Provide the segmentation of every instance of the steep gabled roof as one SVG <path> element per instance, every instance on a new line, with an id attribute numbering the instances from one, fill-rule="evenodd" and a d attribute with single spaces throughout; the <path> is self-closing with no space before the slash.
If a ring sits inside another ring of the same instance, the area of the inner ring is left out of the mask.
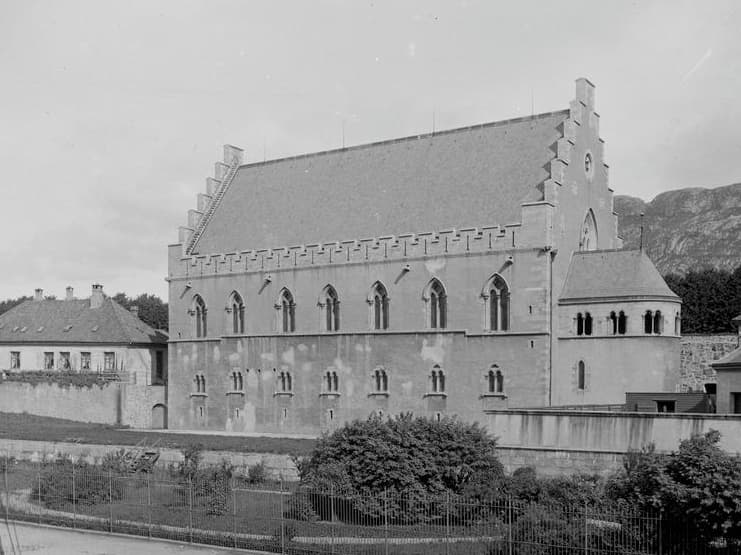
<path id="1" fill-rule="evenodd" d="M 0 315 L 0 343 L 42 343 L 47 342 L 62 343 L 155 344 L 164 344 L 167 340 L 166 336 L 152 328 L 108 297 L 104 297 L 99 308 L 91 308 L 90 299 L 80 300 L 29 300 Z"/>
<path id="2" fill-rule="evenodd" d="M 661 299 L 678 301 L 679 297 L 671 291 L 653 263 L 642 250 L 602 250 L 574 252 L 559 302 L 564 303 L 586 302 L 601 299 Z"/>
<path id="3" fill-rule="evenodd" d="M 555 156 L 555 143 L 563 134 L 562 125 L 569 115 L 569 110 L 550 113 L 429 134 L 241 166 L 193 247 L 192 253 L 212 253 L 287 246 L 487 225 L 503 225 L 520 222 L 522 202 L 543 200 L 542 183 L 549 178 L 548 164 Z"/>

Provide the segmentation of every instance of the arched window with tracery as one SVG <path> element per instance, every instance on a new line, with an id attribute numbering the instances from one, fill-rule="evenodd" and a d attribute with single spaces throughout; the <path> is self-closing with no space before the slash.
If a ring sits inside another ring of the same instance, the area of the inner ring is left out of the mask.
<path id="1" fill-rule="evenodd" d="M 334 371 L 326 371 L 324 378 L 324 384 L 326 392 L 338 392 L 338 374 Z"/>
<path id="2" fill-rule="evenodd" d="M 388 393 L 388 377 L 386 371 L 382 368 L 376 368 L 373 374 L 373 378 L 374 392 L 379 393 Z"/>
<path id="3" fill-rule="evenodd" d="M 443 370 L 439 365 L 435 365 L 432 369 L 430 376 L 430 393 L 444 393 L 446 385 L 445 380 L 445 375 Z"/>
<path id="4" fill-rule="evenodd" d="M 447 297 L 445 289 L 441 282 L 436 279 L 432 279 L 428 284 L 423 295 L 423 298 L 427 304 L 428 324 L 431 329 L 444 329 L 447 325 Z"/>
<path id="5" fill-rule="evenodd" d="M 593 212 L 590 208 L 586 215 L 582 228 L 579 245 L 579 251 L 591 251 L 597 249 L 598 238 L 596 220 Z"/>
<path id="6" fill-rule="evenodd" d="M 295 305 L 294 298 L 290 291 L 286 288 L 283 288 L 280 293 L 278 301 L 275 306 L 279 313 L 279 328 L 282 332 L 286 333 L 295 331 Z"/>
<path id="7" fill-rule="evenodd" d="M 328 284 L 323 290 L 318 303 L 322 314 L 323 326 L 326 331 L 339 331 L 340 327 L 340 303 L 338 295 L 334 287 Z"/>
<path id="8" fill-rule="evenodd" d="M 510 306 L 510 291 L 506 282 L 499 274 L 495 274 L 489 280 L 484 288 L 482 295 L 485 301 L 485 328 L 491 331 L 507 331 L 509 328 Z"/>
<path id="9" fill-rule="evenodd" d="M 497 365 L 492 365 L 486 375 L 487 387 L 488 393 L 497 395 L 504 393 L 504 378 L 502 372 Z"/>
<path id="10" fill-rule="evenodd" d="M 231 313 L 232 327 L 232 334 L 243 334 L 245 327 L 245 305 L 241 296 L 235 290 L 230 296 L 227 310 Z"/>
<path id="11" fill-rule="evenodd" d="M 191 312 L 195 320 L 194 325 L 195 336 L 198 338 L 207 336 L 207 308 L 203 298 L 199 295 L 194 295 Z"/>
<path id="12" fill-rule="evenodd" d="M 281 371 L 278 375 L 278 392 L 283 393 L 289 393 L 293 391 L 292 384 L 293 386 L 291 373 L 288 371 Z"/>
<path id="13" fill-rule="evenodd" d="M 206 377 L 202 374 L 196 374 L 194 378 L 195 389 L 196 393 L 200 393 L 205 394 L 206 392 Z"/>
<path id="14" fill-rule="evenodd" d="M 377 282 L 372 286 L 368 301 L 371 311 L 371 316 L 372 328 L 376 330 L 388 329 L 389 325 L 389 297 L 385 287 L 381 282 Z"/>

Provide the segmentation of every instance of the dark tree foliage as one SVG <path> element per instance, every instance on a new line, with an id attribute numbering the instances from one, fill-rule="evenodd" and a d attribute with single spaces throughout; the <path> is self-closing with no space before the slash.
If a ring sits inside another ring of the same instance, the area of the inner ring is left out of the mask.
<path id="1" fill-rule="evenodd" d="M 168 330 L 168 304 L 155 295 L 147 294 L 141 294 L 135 298 L 129 297 L 124 293 L 120 292 L 115 295 L 111 298 L 123 307 L 130 310 L 132 306 L 137 306 L 139 310 L 139 318 L 151 327 L 164 330 Z"/>
<path id="2" fill-rule="evenodd" d="M 735 331 L 730 319 L 741 314 L 741 265 L 732 272 L 710 268 L 690 272 L 683 276 L 672 274 L 665 276 L 665 280 L 669 286 L 682 300 L 682 330 L 683 334 L 696 333 L 722 333 Z"/>
<path id="3" fill-rule="evenodd" d="M 24 296 L 14 299 L 8 299 L 4 301 L 0 301 L 0 314 L 4 313 L 27 300 L 31 300 L 33 298 L 29 296 Z"/>

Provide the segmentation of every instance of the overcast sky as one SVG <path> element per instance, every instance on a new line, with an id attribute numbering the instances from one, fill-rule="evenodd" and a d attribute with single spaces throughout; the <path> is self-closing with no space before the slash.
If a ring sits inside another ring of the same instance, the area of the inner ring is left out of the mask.
<path id="1" fill-rule="evenodd" d="M 613 190 L 648 200 L 664 190 L 694 186 L 712 187 L 741 181 L 741 6 L 739 1 L 606 2 L 561 0 L 557 2 L 456 2 L 182 1 L 55 1 L 3 0 L 0 4 L 0 162 L 1 184 L 0 299 L 31 293 L 36 286 L 60 297 L 69 283 L 80 296 L 88 296 L 91 282 L 103 282 L 107 294 L 152 292 L 166 298 L 166 246 L 174 241 L 226 142 L 244 147 L 248 162 L 341 147 L 343 120 L 347 145 L 431 131 L 433 111 L 437 130 L 531 114 L 567 108 L 574 94 L 574 80 L 583 75 L 594 82 Z"/>

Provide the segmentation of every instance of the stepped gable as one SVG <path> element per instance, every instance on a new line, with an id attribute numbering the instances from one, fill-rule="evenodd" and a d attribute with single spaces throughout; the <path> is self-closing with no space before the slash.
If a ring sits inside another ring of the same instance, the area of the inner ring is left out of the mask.
<path id="1" fill-rule="evenodd" d="M 104 297 L 99 308 L 91 308 L 91 299 L 51 300 L 29 300 L 0 315 L 0 343 L 78 343 L 145 344 L 153 343 L 158 344 L 166 343 L 167 339 L 162 333 L 155 330 L 108 297 Z"/>
<path id="2" fill-rule="evenodd" d="M 230 162 L 239 158 L 232 157 L 217 165 L 217 178 L 209 180 L 208 194 L 200 195 L 198 209 L 189 216 L 189 225 L 181 239 L 187 246 L 187 254 L 194 254 L 262 249 L 280 245 L 333 242 L 338 237 L 379 237 L 419 230 L 465 228 L 477 222 L 503 224 L 520 223 L 522 203 L 544 200 L 543 183 L 550 178 L 549 163 L 556 158 L 556 142 L 564 136 L 563 124 L 570 114 L 569 110 L 556 112 L 323 152 L 240 166 L 230 173 Z M 227 145 L 230 154 L 239 150 Z"/>
<path id="3" fill-rule="evenodd" d="M 640 250 L 599 250 L 593 251 L 574 252 L 559 302 L 566 303 L 588 302 L 597 299 L 659 299 L 679 301 L 679 297 L 669 289 L 666 283 L 644 251 Z"/>

